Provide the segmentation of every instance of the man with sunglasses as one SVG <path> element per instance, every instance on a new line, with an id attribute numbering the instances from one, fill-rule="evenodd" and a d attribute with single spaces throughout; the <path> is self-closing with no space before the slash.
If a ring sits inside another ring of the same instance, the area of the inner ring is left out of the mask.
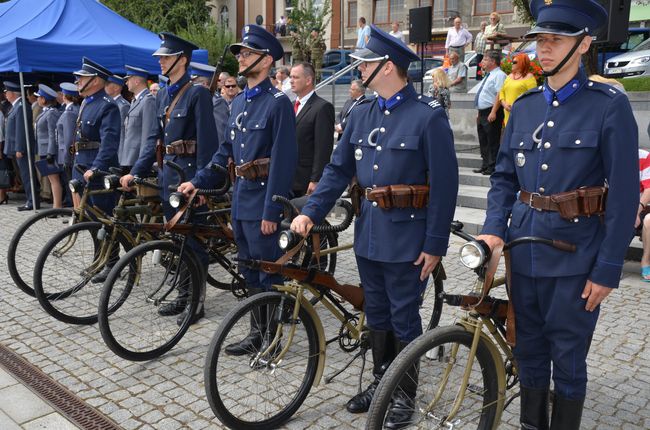
<path id="1" fill-rule="evenodd" d="M 358 203 L 359 210 L 355 227 L 354 249 L 365 298 L 364 304 L 372 352 L 374 380 L 366 389 L 347 402 L 347 410 L 352 413 L 366 412 L 381 378 L 397 354 L 423 331 L 419 312 L 420 298 L 430 276 L 447 250 L 450 224 L 454 213 L 458 186 L 458 171 L 451 129 L 444 109 L 433 99 L 419 96 L 407 79 L 408 64 L 419 59 L 404 43 L 372 25 L 367 48 L 356 51 L 350 56 L 363 62 L 359 67 L 364 85 L 377 93 L 378 97 L 359 104 L 350 112 L 343 135 L 314 192 L 298 217 L 292 222 L 292 229 L 305 236 L 314 224 L 322 221 L 355 175 L 362 190 Z M 407 426 L 411 417 L 418 376 L 413 368 L 401 383 L 385 422 L 386 427 L 394 429 Z"/>
<path id="2" fill-rule="evenodd" d="M 230 114 L 232 104 L 234 98 L 238 95 L 240 91 L 235 77 L 229 75 L 225 80 L 222 90 L 222 98 L 226 101 L 228 108 Z"/>
<path id="3" fill-rule="evenodd" d="M 589 80 L 581 64 L 581 55 L 588 53 L 593 34 L 607 23 L 607 11 L 595 0 L 532 0 L 529 8 L 537 24 L 526 36 L 536 39 L 537 55 L 547 78 L 545 84 L 524 94 L 514 103 L 497 159 L 496 169 L 491 178 L 487 212 L 481 237 L 494 251 L 505 243 L 523 236 L 535 236 L 572 243 L 577 248 L 572 254 L 539 244 L 519 246 L 511 250 L 511 303 L 515 309 L 516 335 L 514 351 L 521 389 L 521 427 L 527 429 L 549 429 L 549 390 L 551 375 L 554 383 L 554 394 L 550 429 L 577 430 L 580 425 L 587 384 L 586 358 L 602 302 L 618 285 L 639 202 L 638 135 L 637 126 L 627 97 L 616 88 Z"/>
<path id="4" fill-rule="evenodd" d="M 282 204 L 272 201 L 273 194 L 289 197 L 297 162 L 297 149 L 295 133 L 295 117 L 291 103 L 285 94 L 272 86 L 268 74 L 275 61 L 283 57 L 284 51 L 277 38 L 260 26 L 250 24 L 243 27 L 242 42 L 231 45 L 230 50 L 237 58 L 239 65 L 239 74 L 247 78 L 247 87 L 233 100 L 224 140 L 211 162 L 226 167 L 231 159 L 234 163 L 235 177 L 233 188 L 231 222 L 238 249 L 239 258 L 275 261 L 282 254 L 277 242 L 279 232 L 278 225 L 284 216 Z M 226 353 L 233 355 L 246 355 L 260 348 L 264 333 L 267 329 L 265 316 L 251 314 L 251 332 L 240 342 L 226 346 Z M 273 276 L 240 266 L 240 270 L 245 278 L 249 295 L 268 291 L 272 284 L 282 283 L 282 276 Z M 191 181 L 182 184 L 177 190 L 189 195 L 195 188 L 213 188 L 220 178 L 209 166 L 198 172 Z"/>
<path id="5" fill-rule="evenodd" d="M 159 34 L 161 45 L 152 55 L 158 57 L 162 74 L 169 79 L 165 88 L 160 90 L 156 97 L 156 112 L 157 120 L 148 135 L 146 147 L 128 175 L 123 176 L 120 180 L 122 186 L 126 188 L 134 176 L 146 176 L 156 160 L 157 151 L 164 150 L 164 160 L 169 160 L 181 166 L 187 179 L 192 179 L 198 170 L 206 166 L 218 148 L 217 130 L 212 112 L 213 106 L 209 90 L 200 85 L 192 85 L 188 71 L 193 53 L 197 46 L 171 33 L 163 32 Z M 188 285 L 184 284 L 179 287 L 178 295 L 174 300 L 160 308 L 158 313 L 163 316 L 170 316 L 179 314 L 178 323 L 182 323 L 186 317 L 189 292 Z M 177 172 L 166 165 L 159 166 L 162 176 L 160 182 L 162 186 L 163 206 L 166 219 L 170 220 L 177 212 L 168 204 L 169 186 L 179 184 L 179 178 Z M 208 255 L 200 244 L 191 239 L 187 242 L 196 255 L 203 269 L 201 294 L 199 304 L 195 313 L 191 318 L 192 324 L 204 316 L 203 304 L 208 263 Z"/>

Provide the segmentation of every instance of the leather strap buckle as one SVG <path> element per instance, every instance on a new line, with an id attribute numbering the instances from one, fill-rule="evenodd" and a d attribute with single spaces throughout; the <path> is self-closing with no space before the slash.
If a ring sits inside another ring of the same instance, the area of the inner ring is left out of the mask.
<path id="1" fill-rule="evenodd" d="M 363 189 L 363 194 L 366 200 L 372 201 L 371 200 L 369 197 L 370 192 L 372 192 L 374 188 L 370 187 L 367 187 Z"/>
<path id="2" fill-rule="evenodd" d="M 542 211 L 542 209 L 540 208 L 535 207 L 534 202 L 534 197 L 541 197 L 541 194 L 536 192 L 531 192 L 529 198 L 529 200 L 528 205 L 538 211 Z"/>

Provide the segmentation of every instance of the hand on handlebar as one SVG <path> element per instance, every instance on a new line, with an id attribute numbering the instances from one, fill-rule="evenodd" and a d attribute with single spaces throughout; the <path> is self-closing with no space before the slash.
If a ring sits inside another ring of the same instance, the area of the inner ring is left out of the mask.
<path id="1" fill-rule="evenodd" d="M 128 191 L 132 190 L 130 185 L 134 178 L 134 175 L 128 174 L 126 174 L 120 178 L 120 183 L 121 187 Z"/>
<path id="2" fill-rule="evenodd" d="M 483 241 L 487 244 L 490 249 L 490 251 L 494 251 L 495 248 L 499 247 L 503 247 L 505 244 L 504 240 L 497 236 L 493 235 L 489 235 L 485 234 L 487 235 L 480 235 L 475 238 L 477 242 L 478 241 L 482 240 Z"/>
<path id="3" fill-rule="evenodd" d="M 83 177 L 86 182 L 90 182 L 95 172 L 92 170 L 87 170 L 83 175 Z"/>
<path id="4" fill-rule="evenodd" d="M 422 264 L 420 279 L 421 281 L 425 281 L 433 271 L 439 262 L 441 257 L 428 254 L 422 251 L 418 258 L 413 264 L 417 266 Z"/>
<path id="5" fill-rule="evenodd" d="M 187 197 L 189 197 L 191 193 L 195 190 L 195 186 L 190 182 L 189 181 L 183 183 L 178 186 L 177 191 L 182 193 Z"/>
<path id="6" fill-rule="evenodd" d="M 313 221 L 309 217 L 305 215 L 299 215 L 295 218 L 294 218 L 291 224 L 291 230 L 303 236 L 306 236 L 314 225 Z"/>

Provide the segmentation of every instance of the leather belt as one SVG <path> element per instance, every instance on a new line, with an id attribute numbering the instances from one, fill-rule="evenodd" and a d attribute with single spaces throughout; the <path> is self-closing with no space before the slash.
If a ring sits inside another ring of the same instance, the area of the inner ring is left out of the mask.
<path id="1" fill-rule="evenodd" d="M 559 207 L 557 203 L 553 201 L 551 196 L 543 196 L 538 193 L 532 193 L 527 191 L 521 190 L 519 197 L 519 200 L 534 209 L 538 210 L 555 211 L 559 211 Z"/>
<path id="2" fill-rule="evenodd" d="M 169 155 L 190 156 L 194 156 L 196 153 L 196 140 L 178 140 L 171 143 L 165 147 L 165 153 Z"/>
<path id="3" fill-rule="evenodd" d="M 75 143 L 75 151 L 86 150 L 92 150 L 99 149 L 100 147 L 100 142 L 94 141 L 80 141 Z"/>

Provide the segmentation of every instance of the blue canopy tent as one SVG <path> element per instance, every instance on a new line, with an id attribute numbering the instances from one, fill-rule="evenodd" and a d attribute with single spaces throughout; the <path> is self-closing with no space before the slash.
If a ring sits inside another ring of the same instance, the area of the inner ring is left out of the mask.
<path id="1" fill-rule="evenodd" d="M 14 72 L 19 74 L 23 100 L 25 100 L 23 73 L 36 72 L 70 73 L 81 68 L 82 56 L 87 56 L 117 74 L 125 73 L 124 65 L 127 64 L 143 68 L 153 75 L 157 75 L 160 71 L 157 59 L 151 55 L 161 45 L 157 35 L 129 21 L 105 6 L 97 0 L 12 0 L 0 4 L 0 72 Z M 206 50 L 196 50 L 193 55 L 193 60 L 207 64 L 208 55 Z M 25 123 L 26 132 L 30 124 Z M 22 107 L 26 111 L 26 103 Z"/>

